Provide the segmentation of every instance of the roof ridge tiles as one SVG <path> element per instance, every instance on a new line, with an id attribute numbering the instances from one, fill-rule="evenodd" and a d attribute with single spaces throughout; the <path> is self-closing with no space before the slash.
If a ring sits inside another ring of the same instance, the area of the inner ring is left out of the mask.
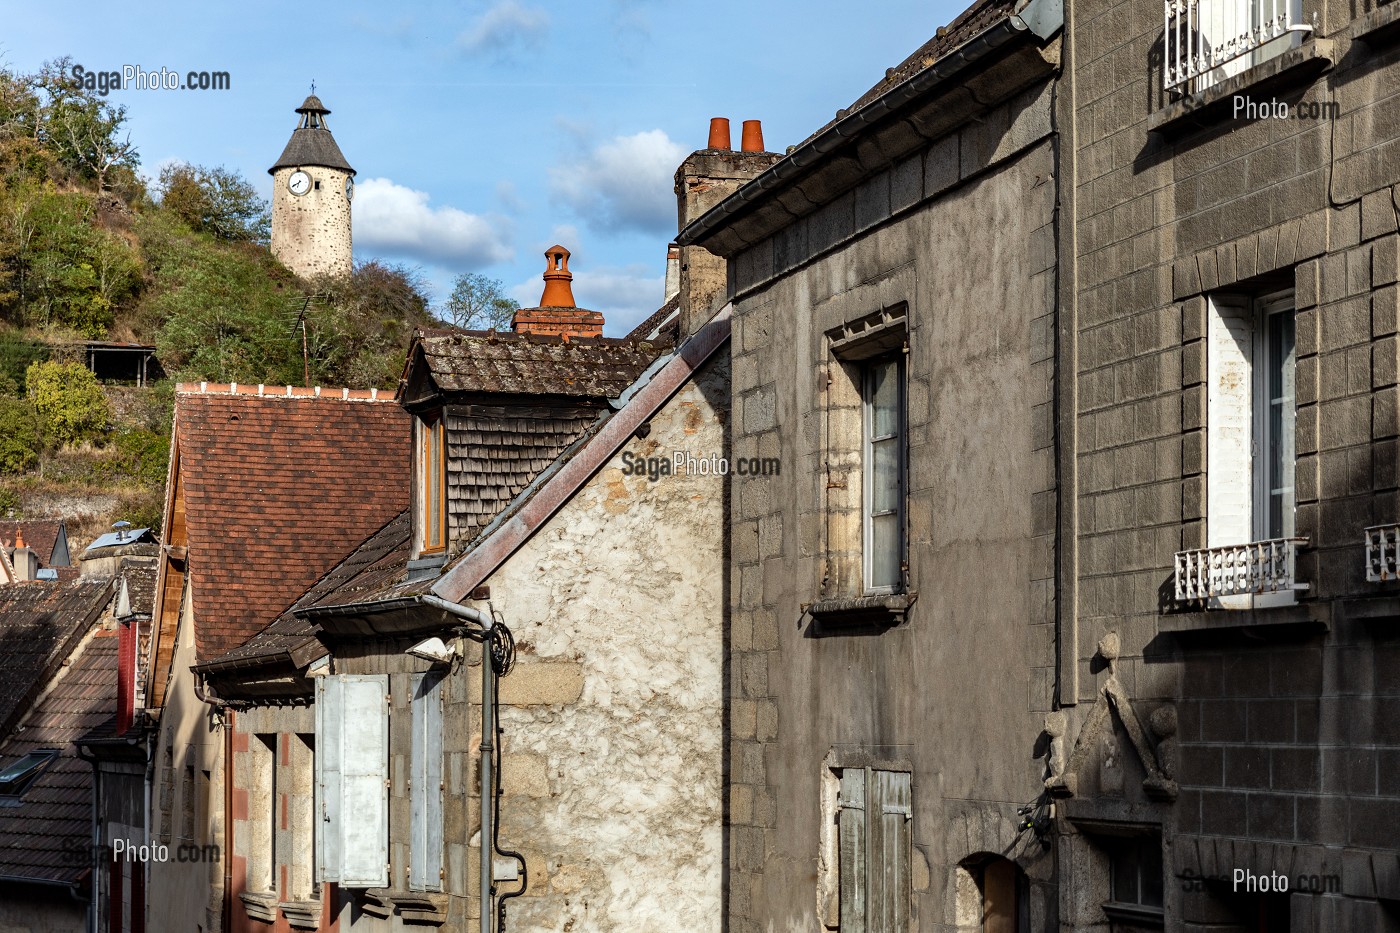
<path id="1" fill-rule="evenodd" d="M 178 383 L 175 390 L 178 395 L 245 396 L 273 399 L 332 399 L 352 401 L 395 402 L 393 390 L 382 390 L 378 388 L 356 389 L 345 387 L 305 387 L 258 384 L 223 383 L 202 381 L 197 383 Z"/>

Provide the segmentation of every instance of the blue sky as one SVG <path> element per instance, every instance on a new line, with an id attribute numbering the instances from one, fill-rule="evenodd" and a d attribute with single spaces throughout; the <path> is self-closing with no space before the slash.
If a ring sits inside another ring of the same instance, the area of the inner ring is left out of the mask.
<path id="1" fill-rule="evenodd" d="M 331 114 L 328 123 L 357 174 L 355 260 L 377 257 L 419 266 L 441 299 L 457 272 L 478 271 L 503 281 L 512 297 L 526 306 L 539 302 L 544 249 L 558 241 L 573 251 L 574 291 L 579 304 L 605 313 L 608 334 L 621 335 L 662 301 L 665 249 L 676 228 L 672 173 L 685 155 L 705 144 L 710 116 L 730 117 L 736 147 L 742 119 L 762 119 L 767 148 L 780 151 L 811 134 L 962 10 L 963 2 L 830 3 L 633 0 L 549 4 L 528 0 L 423 3 L 394 10 L 365 2 L 110 5 L 24 4 L 9 12 L 0 45 L 0 63 L 24 72 L 65 54 L 89 70 L 205 70 L 230 72 L 229 91 L 114 90 L 109 99 L 128 108 L 130 132 L 149 175 L 171 160 L 237 169 L 269 195 L 268 167 L 284 147 L 312 79 Z"/>

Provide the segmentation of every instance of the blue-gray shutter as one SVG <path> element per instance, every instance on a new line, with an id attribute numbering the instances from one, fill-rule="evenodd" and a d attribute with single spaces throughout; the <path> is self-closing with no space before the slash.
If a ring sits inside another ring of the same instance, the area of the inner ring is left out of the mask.
<path id="1" fill-rule="evenodd" d="M 839 828 L 839 853 L 840 927 L 841 933 L 866 933 L 867 887 L 866 770 L 859 768 L 846 768 L 841 773 Z"/>
<path id="2" fill-rule="evenodd" d="M 910 775 L 905 772 L 869 770 L 867 788 L 867 850 L 870 861 L 867 933 L 907 933 L 909 926 L 909 904 L 912 892 L 910 865 L 912 805 Z"/>
<path id="3" fill-rule="evenodd" d="M 411 812 L 411 838 L 409 866 L 409 889 L 417 891 L 442 891 L 442 750 L 441 671 L 414 675 L 412 680 L 411 711 L 412 726 L 410 784 Z"/>
<path id="4" fill-rule="evenodd" d="M 340 882 L 345 887 L 383 887 L 388 885 L 388 675 L 338 675 L 341 680 L 340 714 L 341 742 L 340 780 L 342 786 L 340 832 L 341 859 Z"/>
<path id="5" fill-rule="evenodd" d="M 314 754 L 316 775 L 314 836 L 315 840 L 315 877 L 318 882 L 336 882 L 340 880 L 341 854 L 340 816 L 341 792 L 341 703 L 340 678 L 332 676 L 316 677 L 315 726 L 316 741 Z"/>

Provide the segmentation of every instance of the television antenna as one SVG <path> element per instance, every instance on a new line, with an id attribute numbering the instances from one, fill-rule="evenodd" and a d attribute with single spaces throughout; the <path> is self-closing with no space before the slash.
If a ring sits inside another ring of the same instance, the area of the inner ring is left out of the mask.
<path id="1" fill-rule="evenodd" d="M 328 295 L 320 294 L 306 295 L 292 301 L 301 301 L 301 308 L 294 308 L 296 317 L 292 325 L 292 332 L 294 336 L 299 328 L 301 337 L 304 375 L 304 387 L 310 388 L 308 339 L 307 334 L 307 315 L 311 302 L 318 299 L 328 299 Z"/>

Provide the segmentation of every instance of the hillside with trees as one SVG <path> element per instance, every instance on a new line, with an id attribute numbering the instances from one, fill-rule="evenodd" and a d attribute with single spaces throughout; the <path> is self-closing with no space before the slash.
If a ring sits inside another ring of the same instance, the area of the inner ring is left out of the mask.
<path id="1" fill-rule="evenodd" d="M 359 264 L 348 277 L 310 281 L 300 279 L 274 259 L 268 248 L 269 208 L 256 187 L 235 171 L 191 164 L 168 165 L 152 181 L 142 174 L 139 149 L 126 130 L 127 111 L 72 80 L 69 61 L 61 58 L 30 75 L 0 70 L 0 517 L 64 517 L 81 543 L 119 518 L 141 525 L 159 524 L 175 380 L 279 384 L 393 387 L 413 328 L 433 320 L 418 270 L 373 261 Z M 168 378 L 146 387 L 99 384 L 84 362 L 84 340 L 152 344 Z"/>

